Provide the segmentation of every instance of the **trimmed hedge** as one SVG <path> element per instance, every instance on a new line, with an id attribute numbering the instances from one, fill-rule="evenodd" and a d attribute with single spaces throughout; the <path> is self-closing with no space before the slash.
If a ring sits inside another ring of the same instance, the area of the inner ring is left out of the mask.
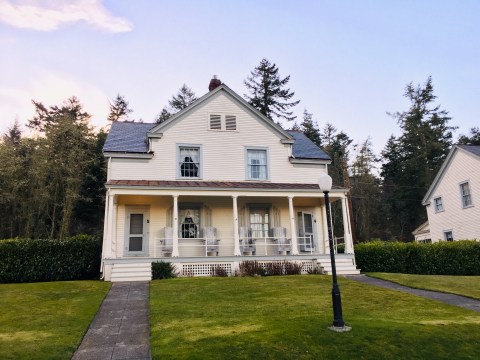
<path id="1" fill-rule="evenodd" d="M 90 279 L 99 278 L 101 254 L 101 240 L 95 237 L 86 235 L 79 235 L 65 240 L 41 239 L 13 239 L 0 241 L 0 283 L 13 283 L 70 280 Z"/>
<path id="2" fill-rule="evenodd" d="M 355 255 L 357 266 L 364 272 L 378 272 L 435 275 L 480 275 L 480 242 L 464 240 L 465 241 L 445 242 L 439 242 L 431 244 L 418 243 L 385 242 L 377 241 L 355 245 Z"/>

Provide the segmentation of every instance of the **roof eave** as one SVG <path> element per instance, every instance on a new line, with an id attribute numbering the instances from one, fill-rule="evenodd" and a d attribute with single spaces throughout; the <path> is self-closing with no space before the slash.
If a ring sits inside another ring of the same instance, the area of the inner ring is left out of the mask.
<path id="1" fill-rule="evenodd" d="M 153 153 L 139 152 L 122 152 L 104 151 L 103 154 L 105 158 L 144 158 L 149 159 L 153 158 L 154 154 Z"/>

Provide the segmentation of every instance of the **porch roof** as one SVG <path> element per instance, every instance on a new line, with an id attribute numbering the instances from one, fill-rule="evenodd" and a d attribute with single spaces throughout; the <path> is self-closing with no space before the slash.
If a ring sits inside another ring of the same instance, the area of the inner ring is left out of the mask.
<path id="1" fill-rule="evenodd" d="M 289 190 L 319 190 L 318 184 L 292 183 L 251 182 L 236 182 L 214 181 L 176 181 L 154 180 L 110 180 L 105 184 L 109 187 L 125 186 L 126 187 L 144 187 L 167 188 L 202 188 L 225 189 L 256 189 Z M 332 186 L 332 190 L 346 190 L 337 186 L 336 186 Z"/>

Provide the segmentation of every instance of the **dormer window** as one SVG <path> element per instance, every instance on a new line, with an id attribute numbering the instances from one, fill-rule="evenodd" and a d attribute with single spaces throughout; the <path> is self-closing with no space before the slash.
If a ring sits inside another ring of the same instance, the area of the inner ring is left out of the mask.
<path id="1" fill-rule="evenodd" d="M 179 145 L 177 151 L 177 178 L 201 178 L 201 145 Z"/>
<path id="2" fill-rule="evenodd" d="M 237 130 L 236 121 L 236 115 L 211 114 L 209 116 L 209 130 L 226 131 L 235 131 Z"/>

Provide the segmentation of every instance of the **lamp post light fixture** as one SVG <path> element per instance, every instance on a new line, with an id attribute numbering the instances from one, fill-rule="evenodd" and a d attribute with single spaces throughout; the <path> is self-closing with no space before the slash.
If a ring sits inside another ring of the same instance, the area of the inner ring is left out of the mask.
<path id="1" fill-rule="evenodd" d="M 324 194 L 325 201 L 327 222 L 329 241 L 330 255 L 332 271 L 332 278 L 333 282 L 332 289 L 332 301 L 334 318 L 332 326 L 328 328 L 334 331 L 342 332 L 351 330 L 351 327 L 345 325 L 342 314 L 341 295 L 337 280 L 336 268 L 333 241 L 333 236 L 331 220 L 331 214 L 329 197 L 329 193 L 332 187 L 332 179 L 327 173 L 322 173 L 318 180 L 318 184 L 320 189 Z"/>

